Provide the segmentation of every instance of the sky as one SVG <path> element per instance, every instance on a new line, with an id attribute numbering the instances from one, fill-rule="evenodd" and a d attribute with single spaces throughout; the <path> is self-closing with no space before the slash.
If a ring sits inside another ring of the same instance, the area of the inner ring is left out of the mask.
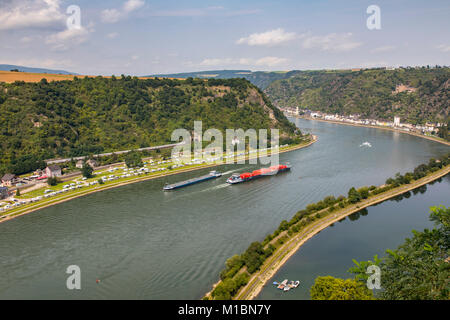
<path id="1" fill-rule="evenodd" d="M 261 71 L 329 69 L 435 65 L 450 65 L 450 0 L 417 1 L 413 0 L 278 0 L 226 0 L 163 0 L 0 0 L 0 63 L 65 70 L 81 74 L 98 75 L 126 74 L 139 76 L 155 74 L 230 69 Z M 380 10 L 378 15 L 367 8 L 374 5 Z"/>

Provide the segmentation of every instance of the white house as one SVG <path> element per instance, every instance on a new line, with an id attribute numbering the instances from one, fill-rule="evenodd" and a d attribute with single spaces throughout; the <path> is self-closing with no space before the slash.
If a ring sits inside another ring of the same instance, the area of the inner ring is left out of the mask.
<path id="1" fill-rule="evenodd" d="M 61 177 L 62 175 L 62 171 L 60 166 L 56 165 L 50 165 L 52 166 L 48 166 L 45 170 L 45 172 L 48 178 Z"/>

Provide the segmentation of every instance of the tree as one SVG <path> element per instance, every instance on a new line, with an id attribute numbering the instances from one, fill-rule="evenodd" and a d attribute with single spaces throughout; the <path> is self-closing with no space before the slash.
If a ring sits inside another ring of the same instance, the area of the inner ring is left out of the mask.
<path id="1" fill-rule="evenodd" d="M 355 204 L 353 203 L 357 203 L 361 201 L 361 195 L 354 187 L 349 190 L 348 197 L 349 202 Z"/>
<path id="2" fill-rule="evenodd" d="M 380 294 L 380 299 L 393 300 L 450 300 L 450 289 L 448 283 L 448 279 L 450 279 L 450 266 L 448 254 L 450 247 L 450 208 L 440 207 L 431 207 L 430 220 L 435 222 L 436 228 L 432 230 L 424 230 L 423 232 L 413 231 L 413 237 L 407 240 L 395 250 L 387 250 L 387 256 L 380 260 L 376 261 L 381 270 L 381 284 L 382 290 Z M 370 262 L 355 262 L 356 266 L 349 270 L 363 283 L 367 277 L 365 267 L 374 263 Z"/>
<path id="3" fill-rule="evenodd" d="M 88 179 L 93 177 L 93 171 L 94 171 L 92 167 L 85 162 L 83 164 L 82 173 L 83 177 L 87 178 Z"/>
<path id="4" fill-rule="evenodd" d="M 19 197 L 21 195 L 20 190 L 21 189 L 17 189 L 16 192 L 16 197 Z"/>
<path id="5" fill-rule="evenodd" d="M 448 131 L 448 129 L 450 125 L 450 119 L 449 119 L 446 124 L 439 128 L 439 134 L 438 132 L 439 137 L 440 137 L 446 140 L 450 140 L 450 135 Z"/>
<path id="6" fill-rule="evenodd" d="M 368 187 L 365 187 L 358 189 L 358 191 L 362 199 L 366 199 L 368 198 L 370 194 L 369 192 L 369 188 Z"/>
<path id="7" fill-rule="evenodd" d="M 134 151 L 133 151 L 131 152 L 130 152 L 126 155 L 125 160 L 126 165 L 130 168 L 138 167 L 142 167 L 143 165 L 142 159 L 140 154 L 138 152 Z"/>
<path id="8" fill-rule="evenodd" d="M 59 184 L 60 182 L 60 180 L 56 177 L 50 177 L 52 178 L 48 178 L 47 183 L 50 186 L 55 186 Z"/>
<path id="9" fill-rule="evenodd" d="M 253 242 L 247 250 L 243 255 L 243 259 L 247 268 L 248 272 L 251 274 L 258 270 L 262 264 L 265 258 L 265 252 L 263 247 L 261 243 L 257 242 Z"/>
<path id="10" fill-rule="evenodd" d="M 329 276 L 324 277 L 320 277 L 316 278 L 315 283 L 310 290 L 311 299 L 314 300 L 374 300 L 373 292 L 369 290 L 365 284 L 359 281 L 352 279 L 347 279 L 347 280 L 336 278 Z"/>

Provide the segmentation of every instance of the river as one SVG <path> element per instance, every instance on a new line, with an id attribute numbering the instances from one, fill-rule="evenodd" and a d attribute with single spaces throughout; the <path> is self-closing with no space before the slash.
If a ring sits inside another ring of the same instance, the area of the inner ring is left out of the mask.
<path id="1" fill-rule="evenodd" d="M 311 147 L 280 155 L 281 163 L 290 162 L 293 166 L 292 172 L 236 186 L 227 186 L 225 180 L 231 173 L 253 170 L 258 165 L 224 166 L 217 168 L 226 173 L 225 177 L 169 193 L 161 192 L 165 182 L 171 183 L 204 174 L 208 169 L 134 184 L 94 194 L 55 206 L 0 224 L 0 299 L 199 299 L 216 281 L 226 259 L 245 250 L 251 242 L 261 240 L 275 229 L 283 219 L 289 219 L 300 209 L 327 196 L 346 194 L 351 186 L 378 185 L 396 173 L 409 171 L 419 164 L 448 152 L 450 148 L 435 142 L 400 133 L 369 128 L 346 126 L 291 118 L 301 128 L 318 136 L 320 140 Z M 280 271 L 277 277 L 289 276 L 306 282 L 293 298 L 307 298 L 302 290 L 306 290 L 308 277 L 313 278 L 322 271 L 338 276 L 350 266 L 352 258 L 367 258 L 387 247 L 396 247 L 391 243 L 367 244 L 372 238 L 353 243 L 352 249 L 332 243 L 316 255 L 315 266 L 303 266 L 307 269 L 296 269 L 295 261 L 310 261 L 308 257 L 296 259 L 309 247 L 324 235 L 343 226 L 342 237 L 358 234 L 365 236 L 366 221 L 379 216 L 370 207 L 369 215 L 351 223 L 347 220 L 323 232 L 306 244 Z M 77 292 L 66 289 L 66 267 L 77 264 L 81 269 L 82 289 Z M 400 231 L 393 227 L 401 225 L 390 215 L 385 215 L 378 225 L 388 238 Z M 393 240 L 397 244 L 413 226 L 419 229 L 428 226 L 426 210 L 422 211 L 423 219 L 406 226 L 404 232 Z M 262 298 L 287 298 L 268 288 L 261 294 Z M 345 250 L 351 258 L 337 259 L 340 253 L 334 250 Z M 435 184 L 448 192 L 448 184 Z M 363 142 L 370 142 L 372 147 L 360 147 Z M 326 268 L 335 265 L 335 273 Z M 427 192 L 426 196 L 441 193 Z M 383 204 L 374 208 L 379 211 Z M 322 260 L 323 265 L 317 269 Z"/>
<path id="2" fill-rule="evenodd" d="M 429 219 L 430 207 L 443 205 L 450 207 L 450 174 L 434 183 L 417 189 L 398 199 L 393 199 L 351 216 L 322 231 L 300 248 L 263 289 L 258 297 L 259 300 L 305 300 L 310 299 L 310 289 L 314 282 L 316 277 L 329 275 L 345 279 L 354 278 L 352 274 L 348 273 L 348 269 L 354 266 L 352 259 L 359 261 L 373 260 L 374 255 L 378 255 L 380 258 L 386 255 L 386 249 L 395 249 L 404 242 L 406 238 L 412 238 L 412 230 L 422 231 L 427 228 L 431 229 L 435 226 Z M 272 282 L 276 281 L 280 282 L 285 279 L 301 281 L 301 287 L 286 293 L 276 289 Z"/>

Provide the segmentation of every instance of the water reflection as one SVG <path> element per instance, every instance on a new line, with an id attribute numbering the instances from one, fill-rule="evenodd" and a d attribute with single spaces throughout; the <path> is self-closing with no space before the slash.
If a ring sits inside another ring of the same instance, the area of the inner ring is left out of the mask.
<path id="1" fill-rule="evenodd" d="M 172 183 L 208 173 L 208 169 L 135 184 L 94 194 L 45 209 L 0 225 L 0 298 L 41 299 L 200 299 L 216 281 L 227 259 L 246 250 L 252 241 L 261 241 L 284 220 L 290 220 L 297 211 L 323 199 L 327 195 L 338 196 L 353 186 L 380 185 L 397 172 L 411 170 L 420 164 L 448 152 L 449 148 L 434 142 L 406 135 L 400 135 L 395 143 L 391 132 L 365 128 L 344 126 L 302 120 L 297 122 L 300 127 L 319 136 L 319 141 L 309 148 L 280 155 L 281 163 L 290 162 L 294 167 L 291 173 L 232 187 L 226 185 L 224 178 L 168 194 L 161 192 L 165 182 Z M 317 239 L 326 238 L 330 231 L 336 230 L 341 236 L 351 238 L 363 233 L 363 237 L 339 246 L 340 241 L 326 241 L 324 248 L 315 248 L 314 254 L 323 261 L 329 261 L 333 267 L 339 267 L 341 259 L 346 258 L 345 263 L 358 256 L 344 257 L 348 253 L 362 247 L 369 251 L 372 241 L 365 238 L 376 228 L 384 232 L 383 239 L 372 240 L 378 244 L 398 233 L 396 221 L 406 203 L 389 202 L 389 206 L 399 205 L 395 215 L 372 214 L 387 204 L 369 209 L 370 214 L 351 223 L 347 219 L 323 231 Z M 82 292 L 74 294 L 65 290 L 65 269 L 72 264 L 80 265 L 86 278 Z M 217 168 L 224 172 L 248 172 L 258 167 L 249 165 Z M 366 149 L 359 148 L 362 141 L 370 141 L 374 147 Z M 380 218 L 378 225 L 371 225 L 365 229 L 364 224 Z M 408 211 L 407 223 L 413 222 Z M 102 279 L 100 287 L 95 279 Z M 309 241 L 301 252 L 310 246 Z M 420 219 L 418 228 L 424 224 Z M 357 242 L 357 249 L 351 248 Z M 401 220 L 400 227 L 406 224 Z"/>
<path id="2" fill-rule="evenodd" d="M 310 240 L 289 260 L 269 282 L 281 279 L 299 279 L 302 284 L 300 288 L 286 294 L 269 285 L 264 288 L 258 298 L 259 300 L 276 299 L 289 300 L 310 299 L 309 290 L 317 277 L 330 275 L 335 277 L 347 279 L 353 276 L 347 272 L 352 265 L 352 259 L 359 261 L 364 261 L 372 259 L 374 255 L 384 256 L 387 248 L 397 248 L 407 238 L 411 236 L 411 230 L 420 230 L 433 228 L 433 223 L 429 221 L 429 208 L 438 205 L 450 206 L 450 198 L 448 197 L 450 189 L 450 174 L 437 181 L 413 190 L 401 196 L 403 200 L 399 203 L 400 197 L 395 200 L 386 201 L 375 206 L 371 206 L 335 223 L 333 228 L 324 229 L 321 233 Z"/>

